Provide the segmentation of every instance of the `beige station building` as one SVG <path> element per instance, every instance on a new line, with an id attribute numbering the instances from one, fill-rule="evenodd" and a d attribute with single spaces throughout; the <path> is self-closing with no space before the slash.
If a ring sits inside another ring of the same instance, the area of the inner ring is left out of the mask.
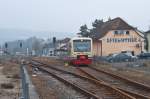
<path id="1" fill-rule="evenodd" d="M 97 33 L 91 35 L 91 36 L 93 39 L 93 54 L 96 56 L 107 56 L 111 54 L 125 52 L 130 52 L 134 55 L 137 55 L 144 51 L 144 34 L 124 21 L 124 20 L 118 17 L 119 18 L 117 18 L 104 22 L 102 26 L 99 28 Z"/>
<path id="2" fill-rule="evenodd" d="M 147 52 L 149 52 L 150 54 L 150 30 L 146 32 L 145 32 L 147 40 Z"/>

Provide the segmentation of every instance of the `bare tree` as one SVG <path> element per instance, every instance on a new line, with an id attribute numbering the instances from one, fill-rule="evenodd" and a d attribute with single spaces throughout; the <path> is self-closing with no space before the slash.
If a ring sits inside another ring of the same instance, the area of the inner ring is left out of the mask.
<path id="1" fill-rule="evenodd" d="M 43 42 L 44 40 L 43 39 L 39 39 L 35 37 L 33 40 L 32 45 L 32 49 L 35 51 L 41 50 L 42 49 L 44 45 Z"/>

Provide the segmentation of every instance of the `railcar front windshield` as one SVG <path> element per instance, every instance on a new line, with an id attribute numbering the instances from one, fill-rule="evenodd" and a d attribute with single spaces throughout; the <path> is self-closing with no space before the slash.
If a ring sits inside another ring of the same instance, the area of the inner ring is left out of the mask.
<path id="1" fill-rule="evenodd" d="M 90 52 L 91 50 L 91 40 L 73 40 L 73 46 L 74 52 Z"/>

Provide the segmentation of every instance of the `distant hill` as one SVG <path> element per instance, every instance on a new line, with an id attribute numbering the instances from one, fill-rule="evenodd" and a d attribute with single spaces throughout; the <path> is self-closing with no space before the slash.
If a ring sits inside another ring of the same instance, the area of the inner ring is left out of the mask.
<path id="1" fill-rule="evenodd" d="M 36 43 L 38 40 L 38 43 L 36 44 L 39 44 L 35 46 L 37 46 L 41 48 L 42 48 L 43 45 L 41 45 L 45 43 L 46 42 L 42 39 L 34 37 L 31 37 L 25 40 L 16 40 L 7 42 L 8 47 L 7 45 L 7 51 L 12 54 L 16 54 L 14 53 L 19 52 L 26 53 L 27 51 L 27 47 L 28 49 L 29 53 L 30 52 L 34 49 L 32 49 L 35 41 Z M 20 44 L 21 42 L 22 46 L 20 48 Z M 5 49 L 5 48 L 4 44 L 2 47 Z"/>
<path id="2" fill-rule="evenodd" d="M 75 36 L 75 33 L 69 33 L 65 32 L 67 33 L 61 32 L 56 32 L 42 31 L 31 31 L 27 30 L 15 29 L 0 29 L 0 36 L 1 34 L 0 39 L 0 44 L 1 44 L 7 41 L 22 40 L 26 39 L 30 37 L 37 36 L 35 37 L 46 39 L 54 37 L 54 36 L 59 39 L 67 37 L 71 37 Z"/>

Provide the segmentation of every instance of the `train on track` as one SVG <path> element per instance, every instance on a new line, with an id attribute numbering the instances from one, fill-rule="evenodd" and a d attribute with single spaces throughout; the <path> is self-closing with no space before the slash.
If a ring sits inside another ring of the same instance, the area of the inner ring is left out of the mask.
<path id="1" fill-rule="evenodd" d="M 88 65 L 92 63 L 93 54 L 92 53 L 92 39 L 87 37 L 75 37 L 71 39 L 68 45 L 68 55 L 66 59 L 67 62 L 74 65 Z"/>

